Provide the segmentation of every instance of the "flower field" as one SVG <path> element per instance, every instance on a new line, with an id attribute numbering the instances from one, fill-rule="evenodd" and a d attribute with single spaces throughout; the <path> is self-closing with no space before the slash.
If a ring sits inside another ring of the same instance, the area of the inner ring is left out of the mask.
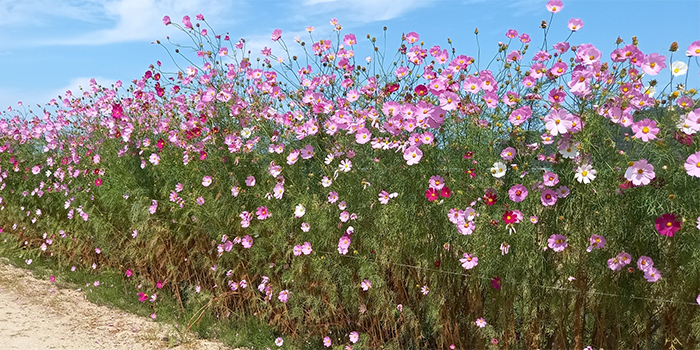
<path id="1" fill-rule="evenodd" d="M 405 33 L 397 50 L 383 51 L 376 37 L 347 33 L 333 18 L 334 37 L 317 39 L 309 26 L 307 38 L 288 38 L 277 28 L 259 59 L 247 49 L 245 40 L 217 34 L 201 15 L 175 22 L 165 15 L 163 24 L 186 33 L 192 41 L 186 44 L 161 43 L 180 71 L 169 72 L 158 62 L 131 83 L 104 87 L 94 83 L 83 91 L 68 92 L 36 112 L 3 111 L 0 123 L 0 224 L 29 264 L 41 257 L 61 270 L 115 270 L 141 289 L 132 299 L 158 320 L 159 303 L 170 298 L 183 308 L 202 295 L 208 299 L 200 313 L 226 317 L 254 317 L 274 328 L 276 340 L 269 348 L 297 346 L 340 349 L 603 348 L 607 349 L 694 348 L 700 346 L 700 114 L 696 89 L 686 86 L 691 62 L 698 66 L 700 41 L 658 49 L 664 52 L 641 52 L 636 38 L 618 39 L 615 51 L 602 53 L 593 43 L 576 43 L 576 32 L 585 25 L 579 18 L 568 20 L 569 39 L 547 44 L 547 35 L 564 3 L 552 0 L 545 3 L 551 17 L 540 25 L 545 41 L 535 44 L 528 34 L 509 29 L 494 59 L 479 60 L 452 47 L 423 43 L 418 32 Z M 354 51 L 360 40 L 371 44 L 372 51 Z"/>

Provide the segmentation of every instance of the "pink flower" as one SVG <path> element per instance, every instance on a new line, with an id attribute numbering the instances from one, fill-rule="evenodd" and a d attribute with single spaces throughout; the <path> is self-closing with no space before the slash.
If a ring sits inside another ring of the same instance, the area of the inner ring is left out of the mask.
<path id="1" fill-rule="evenodd" d="M 692 43 L 691 43 L 688 48 L 686 52 L 686 55 L 689 56 L 700 56 L 700 41 L 696 41 Z"/>
<path id="2" fill-rule="evenodd" d="M 202 205 L 206 202 L 205 201 L 203 197 L 201 196 L 196 199 L 196 203 L 201 206 Z"/>
<path id="3" fill-rule="evenodd" d="M 517 202 L 521 202 L 527 197 L 528 193 L 528 191 L 526 187 L 520 184 L 515 184 L 517 185 L 512 186 L 509 191 L 509 197 L 512 201 Z"/>
<path id="4" fill-rule="evenodd" d="M 511 147 L 507 147 L 501 152 L 501 156 L 504 160 L 508 161 L 513 160 L 516 155 L 517 152 L 516 152 L 515 148 Z"/>
<path id="5" fill-rule="evenodd" d="M 435 189 L 436 190 L 440 190 L 444 187 L 445 183 L 444 179 L 440 176 L 439 175 L 435 175 L 430 178 L 429 183 L 429 188 Z"/>
<path id="6" fill-rule="evenodd" d="M 144 302 L 149 299 L 149 296 L 147 294 L 140 292 L 139 294 L 138 292 L 139 300 L 139 301 Z"/>
<path id="7" fill-rule="evenodd" d="M 548 247 L 557 252 L 563 251 L 568 245 L 567 241 L 566 243 L 567 238 L 565 236 L 558 234 L 554 234 L 549 237 L 548 242 Z"/>
<path id="8" fill-rule="evenodd" d="M 313 250 L 311 244 L 308 242 L 304 242 L 304 243 L 301 247 L 301 252 L 305 255 L 310 255 Z"/>
<path id="9" fill-rule="evenodd" d="M 646 256 L 640 256 L 637 263 L 638 269 L 645 272 L 649 269 L 653 267 L 653 261 L 650 257 Z"/>
<path id="10" fill-rule="evenodd" d="M 590 245 L 587 249 L 588 252 L 591 252 L 594 248 L 597 249 L 601 249 L 605 246 L 606 242 L 606 240 L 603 236 L 595 234 L 589 238 Z"/>
<path id="11" fill-rule="evenodd" d="M 684 166 L 688 175 L 695 177 L 700 177 L 700 151 L 690 155 L 686 160 Z"/>
<path id="12" fill-rule="evenodd" d="M 102 179 L 99 178 L 94 181 L 95 186 L 99 187 L 99 185 L 100 187 L 102 183 Z"/>
<path id="13" fill-rule="evenodd" d="M 132 276 L 133 273 L 132 270 L 128 269 L 126 271 L 126 275 L 128 278 Z"/>
<path id="14" fill-rule="evenodd" d="M 674 234 L 680 229 L 681 223 L 680 221 L 676 221 L 675 215 L 668 213 L 658 217 L 655 221 L 655 227 L 659 234 L 663 236 L 673 237 Z"/>
<path id="15" fill-rule="evenodd" d="M 577 31 L 582 28 L 584 24 L 582 20 L 577 18 L 574 18 L 570 19 L 567 25 L 568 27 L 571 31 Z"/>
<path id="16" fill-rule="evenodd" d="M 256 182 L 256 180 L 254 176 L 248 176 L 245 181 L 246 185 L 250 187 L 255 186 Z"/>
<path id="17" fill-rule="evenodd" d="M 541 202 L 543 206 L 551 206 L 555 204 L 556 204 L 557 198 L 556 192 L 551 189 L 547 188 L 543 190 L 542 191 L 541 198 Z"/>
<path id="18" fill-rule="evenodd" d="M 655 175 L 653 165 L 649 164 L 646 159 L 642 159 L 634 163 L 626 170 L 625 174 L 625 178 L 630 181 L 636 186 L 646 185 L 650 183 L 651 180 L 655 178 Z"/>
<path id="19" fill-rule="evenodd" d="M 656 135 L 659 131 L 659 128 L 656 127 L 657 123 L 658 122 L 647 119 L 643 120 L 633 124 L 631 128 L 634 133 L 635 133 L 634 137 L 644 142 L 648 142 L 650 140 L 657 139 Z"/>
<path id="20" fill-rule="evenodd" d="M 552 13 L 556 13 L 560 12 L 563 7 L 563 4 L 561 0 L 549 0 L 546 5 L 547 10 Z"/>
<path id="21" fill-rule="evenodd" d="M 282 30 L 280 29 L 274 29 L 271 35 L 271 40 L 273 41 L 277 41 L 281 38 Z"/>
<path id="22" fill-rule="evenodd" d="M 313 146 L 309 145 L 306 145 L 305 148 L 301 149 L 300 152 L 302 159 L 308 159 L 312 158 L 314 153 L 314 149 Z"/>
<path id="23" fill-rule="evenodd" d="M 422 285 L 421 292 L 424 296 L 425 295 L 429 294 L 429 287 L 427 285 L 424 285 L 423 287 Z"/>
<path id="24" fill-rule="evenodd" d="M 323 343 L 325 347 L 330 347 L 332 345 L 332 341 L 330 337 L 327 336 L 323 338 Z"/>
<path id="25" fill-rule="evenodd" d="M 287 302 L 289 298 L 289 294 L 288 290 L 284 290 L 279 293 L 278 298 L 281 302 L 286 303 L 288 303 Z"/>
<path id="26" fill-rule="evenodd" d="M 364 279 L 361 283 L 361 287 L 363 290 L 364 291 L 368 291 L 371 287 L 372 286 L 370 281 L 368 279 Z"/>
<path id="27" fill-rule="evenodd" d="M 647 281 L 651 282 L 655 282 L 659 280 L 661 277 L 659 271 L 655 268 L 652 267 L 644 271 L 645 272 L 644 277 Z"/>
<path id="28" fill-rule="evenodd" d="M 258 220 L 264 220 L 271 216 L 271 215 L 268 211 L 267 207 L 266 206 L 262 206 L 257 208 L 256 213 Z"/>
<path id="29" fill-rule="evenodd" d="M 573 127 L 573 116 L 563 109 L 555 109 L 550 112 L 544 119 L 545 127 L 549 132 L 553 136 L 555 136 L 568 133 Z"/>
<path id="30" fill-rule="evenodd" d="M 359 338 L 359 336 L 358 332 L 354 331 L 350 333 L 349 338 L 350 342 L 354 343 L 353 344 L 358 342 Z"/>
<path id="31" fill-rule="evenodd" d="M 478 257 L 475 256 L 471 254 L 464 253 L 462 258 L 460 260 L 461 264 L 462 262 L 462 267 L 468 270 L 473 268 L 478 265 Z"/>
<path id="32" fill-rule="evenodd" d="M 668 67 L 665 63 L 666 57 L 657 53 L 652 53 L 645 56 L 642 65 L 642 69 L 646 74 L 653 75 L 657 75 L 662 69 Z"/>
<path id="33" fill-rule="evenodd" d="M 351 239 L 349 235 L 345 234 L 339 239 L 338 248 L 339 253 L 343 255 L 347 254 L 349 245 L 351 244 Z"/>
<path id="34" fill-rule="evenodd" d="M 411 165 L 418 164 L 420 160 L 422 157 L 423 153 L 418 147 L 414 146 L 409 146 L 404 152 L 403 157 L 406 161 L 408 165 Z"/>
<path id="35" fill-rule="evenodd" d="M 543 181 L 545 186 L 549 186 L 549 187 L 557 185 L 559 181 L 558 176 L 556 173 L 550 172 L 548 171 L 543 174 Z"/>
<path id="36" fill-rule="evenodd" d="M 528 106 L 523 106 L 513 111 L 509 116 L 509 121 L 515 126 L 521 125 L 522 124 L 528 120 L 532 115 L 532 111 L 530 107 Z"/>
<path id="37" fill-rule="evenodd" d="M 253 243 L 253 239 L 251 236 L 247 235 L 241 239 L 241 243 L 243 247 L 243 248 L 248 249 L 252 247 Z"/>
<path id="38" fill-rule="evenodd" d="M 475 323 L 478 327 L 483 328 L 487 325 L 487 322 L 483 319 L 485 318 L 478 318 Z"/>

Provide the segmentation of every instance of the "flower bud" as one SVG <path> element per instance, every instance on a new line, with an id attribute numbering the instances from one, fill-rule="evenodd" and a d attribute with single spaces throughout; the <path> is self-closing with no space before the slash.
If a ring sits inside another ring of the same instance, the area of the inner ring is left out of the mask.
<path id="1" fill-rule="evenodd" d="M 674 41 L 671 45 L 669 51 L 672 52 L 676 52 L 678 49 L 678 43 Z"/>

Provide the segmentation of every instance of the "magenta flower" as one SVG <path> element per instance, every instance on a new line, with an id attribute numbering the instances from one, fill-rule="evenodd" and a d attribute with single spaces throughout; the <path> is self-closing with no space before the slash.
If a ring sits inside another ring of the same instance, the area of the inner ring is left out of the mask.
<path id="1" fill-rule="evenodd" d="M 542 191 L 541 198 L 541 202 L 543 206 L 551 206 L 555 204 L 556 204 L 557 198 L 556 192 L 551 189 L 547 188 L 543 190 Z"/>
<path id="2" fill-rule="evenodd" d="M 646 185 L 650 183 L 651 180 L 655 178 L 654 168 L 653 165 L 649 164 L 646 159 L 642 159 L 634 163 L 626 170 L 625 174 L 625 178 L 630 181 L 636 186 Z"/>
<path id="3" fill-rule="evenodd" d="M 631 128 L 634 133 L 635 133 L 634 137 L 644 142 L 648 142 L 650 140 L 657 139 L 656 134 L 658 134 L 660 128 L 656 127 L 657 123 L 658 122 L 648 119 L 643 120 L 633 124 Z"/>
<path id="4" fill-rule="evenodd" d="M 149 299 L 149 296 L 147 294 L 140 292 L 139 294 L 138 292 L 139 300 L 139 301 L 144 302 Z"/>
<path id="5" fill-rule="evenodd" d="M 125 275 L 126 273 L 126 275 L 128 278 L 132 276 L 133 272 L 131 271 L 133 270 L 127 269 Z"/>
<path id="6" fill-rule="evenodd" d="M 557 185 L 559 181 L 558 175 L 555 173 L 547 171 L 543 175 L 543 181 L 545 186 L 551 187 Z"/>
<path id="7" fill-rule="evenodd" d="M 511 147 L 507 147 L 501 152 L 501 156 L 504 160 L 508 161 L 513 160 L 516 155 L 517 152 L 516 152 L 515 148 Z"/>
<path id="8" fill-rule="evenodd" d="M 646 256 L 640 256 L 637 263 L 638 269 L 645 272 L 649 269 L 653 267 L 654 262 L 653 261 L 650 257 Z"/>
<path id="9" fill-rule="evenodd" d="M 498 277 L 494 277 L 491 282 L 494 289 L 499 290 L 501 287 L 501 279 Z"/>
<path id="10" fill-rule="evenodd" d="M 582 28 L 584 24 L 582 20 L 577 18 L 574 18 L 570 19 L 567 25 L 568 27 L 571 31 L 577 31 Z"/>
<path id="11" fill-rule="evenodd" d="M 668 213 L 658 217 L 655 221 L 655 226 L 660 235 L 665 236 L 671 237 L 680 229 L 681 223 L 680 221 L 676 221 L 675 215 Z"/>
<path id="12" fill-rule="evenodd" d="M 657 75 L 662 69 L 668 67 L 665 63 L 666 57 L 657 53 L 652 53 L 645 56 L 642 65 L 642 69 L 646 74 L 653 75 Z"/>
<path id="13" fill-rule="evenodd" d="M 512 201 L 517 202 L 521 202 L 527 197 L 528 193 L 528 191 L 526 187 L 520 184 L 515 184 L 517 185 L 512 186 L 509 191 L 509 197 Z"/>
<path id="14" fill-rule="evenodd" d="M 94 181 L 94 182 L 97 187 L 101 186 L 102 182 L 102 179 L 99 178 Z"/>
<path id="15" fill-rule="evenodd" d="M 429 188 L 425 193 L 426 198 L 430 201 L 434 201 L 434 200 L 438 199 L 439 195 L 439 191 L 433 188 Z"/>
<path id="16" fill-rule="evenodd" d="M 256 213 L 258 220 L 264 220 L 271 216 L 271 215 L 268 211 L 267 207 L 266 206 L 262 206 L 257 208 Z"/>
<path id="17" fill-rule="evenodd" d="M 558 234 L 554 234 L 549 237 L 548 242 L 548 247 L 557 252 L 563 251 L 568 245 L 567 241 L 566 243 L 567 238 L 565 236 Z"/>
<path id="18" fill-rule="evenodd" d="M 459 261 L 462 263 L 462 267 L 468 270 L 473 268 L 478 265 L 478 257 L 475 256 L 471 254 L 464 253 L 463 258 Z"/>
<path id="19" fill-rule="evenodd" d="M 686 160 L 684 166 L 688 175 L 695 177 L 700 177 L 700 151 L 690 155 Z"/>
<path id="20" fill-rule="evenodd" d="M 645 271 L 644 277 L 647 281 L 651 282 L 655 282 L 659 280 L 661 276 L 659 272 L 656 268 L 651 267 Z"/>

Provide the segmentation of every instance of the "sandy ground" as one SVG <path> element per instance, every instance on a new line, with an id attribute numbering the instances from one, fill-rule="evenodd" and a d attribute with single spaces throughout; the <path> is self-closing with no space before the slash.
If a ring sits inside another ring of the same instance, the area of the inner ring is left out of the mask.
<path id="1" fill-rule="evenodd" d="M 177 333 L 173 326 L 157 323 L 150 319 L 130 314 L 105 306 L 99 306 L 86 300 L 83 294 L 75 290 L 60 288 L 54 283 L 34 278 L 31 272 L 13 267 L 0 260 L 0 349 L 7 350 L 63 349 L 77 350 L 108 349 L 175 349 L 232 350 L 219 342 L 194 339 Z"/>

